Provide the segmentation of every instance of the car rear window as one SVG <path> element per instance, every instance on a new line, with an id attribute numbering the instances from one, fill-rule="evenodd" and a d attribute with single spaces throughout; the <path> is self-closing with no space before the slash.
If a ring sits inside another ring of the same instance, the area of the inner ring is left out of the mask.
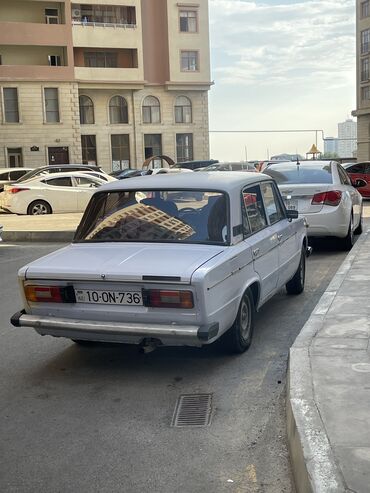
<path id="1" fill-rule="evenodd" d="M 315 184 L 332 183 L 333 181 L 332 173 L 330 164 L 322 166 L 323 165 L 318 166 L 314 164 L 302 165 L 284 165 L 280 164 L 271 166 L 265 169 L 263 173 L 275 179 L 278 184 Z"/>
<path id="2" fill-rule="evenodd" d="M 95 194 L 89 204 L 74 237 L 74 242 L 170 242 L 187 243 L 228 244 L 229 232 L 229 224 L 228 203 L 226 193 L 203 190 L 184 190 L 180 191 L 168 190 L 132 190 L 128 191 L 102 192 Z"/>

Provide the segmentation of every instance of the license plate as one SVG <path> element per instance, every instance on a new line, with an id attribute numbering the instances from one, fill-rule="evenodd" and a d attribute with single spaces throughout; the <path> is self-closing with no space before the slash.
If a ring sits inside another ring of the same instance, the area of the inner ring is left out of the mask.
<path id="1" fill-rule="evenodd" d="M 286 198 L 285 203 L 287 211 L 288 210 L 298 210 L 298 201 L 296 200 L 287 200 Z"/>
<path id="2" fill-rule="evenodd" d="M 108 290 L 104 291 L 100 290 L 95 290 L 75 289 L 76 302 L 79 303 L 102 304 L 137 306 L 142 306 L 143 302 L 142 293 L 139 291 L 116 291 Z"/>

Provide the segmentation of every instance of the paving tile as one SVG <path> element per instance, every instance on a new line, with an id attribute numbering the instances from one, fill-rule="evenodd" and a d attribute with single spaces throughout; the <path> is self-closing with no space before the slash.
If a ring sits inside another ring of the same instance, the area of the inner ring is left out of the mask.
<path id="1" fill-rule="evenodd" d="M 312 348 L 330 349 L 345 350 L 351 349 L 355 350 L 357 349 L 362 350 L 366 350 L 368 347 L 368 338 L 353 338 L 327 337 L 316 337 L 313 342 Z"/>
<path id="2" fill-rule="evenodd" d="M 370 338 L 370 319 L 364 316 L 360 317 L 355 315 L 339 315 L 335 317 L 326 317 L 323 323 L 323 326 L 319 333 L 319 337 L 329 337 Z"/>
<path id="3" fill-rule="evenodd" d="M 350 296 L 336 296 L 327 313 L 328 316 L 343 315 L 356 315 L 360 317 L 365 315 L 366 316 L 370 316 L 370 286 L 368 295 L 364 295 L 356 297 Z M 352 290 L 356 290 L 355 283 L 351 283 L 354 284 Z"/>
<path id="4" fill-rule="evenodd" d="M 339 461 L 340 467 L 347 486 L 353 491 L 357 493 L 369 493 L 370 489 L 370 447 L 334 447 L 334 451 L 336 456 Z"/>

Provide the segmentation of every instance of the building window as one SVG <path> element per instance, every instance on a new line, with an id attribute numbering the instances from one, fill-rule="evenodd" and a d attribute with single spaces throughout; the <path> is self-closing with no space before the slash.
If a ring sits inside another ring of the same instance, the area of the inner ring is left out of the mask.
<path id="1" fill-rule="evenodd" d="M 47 123 L 56 123 L 60 121 L 59 109 L 58 90 L 57 88 L 44 88 L 45 113 L 45 118 Z"/>
<path id="2" fill-rule="evenodd" d="M 198 57 L 198 52 L 196 51 L 182 51 L 181 54 L 181 71 L 197 71 L 199 70 Z"/>
<path id="3" fill-rule="evenodd" d="M 362 88 L 361 89 L 361 96 L 363 101 L 367 101 L 370 100 L 370 86 L 366 86 Z"/>
<path id="4" fill-rule="evenodd" d="M 18 95 L 18 88 L 11 88 L 3 88 L 4 111 L 5 123 L 19 123 L 19 118 Z"/>
<path id="5" fill-rule="evenodd" d="M 193 33 L 197 32 L 197 11 L 180 11 L 180 32 L 188 32 Z"/>
<path id="6" fill-rule="evenodd" d="M 161 119 L 160 110 L 160 103 L 157 97 L 149 96 L 144 99 L 143 104 L 142 113 L 143 123 L 160 123 Z"/>
<path id="7" fill-rule="evenodd" d="M 88 51 L 84 53 L 84 59 L 85 67 L 109 68 L 118 68 L 117 57 L 117 52 L 108 52 L 102 51 L 96 52 Z"/>
<path id="8" fill-rule="evenodd" d="M 45 22 L 48 24 L 59 24 L 59 13 L 58 9 L 48 8 L 46 8 L 45 11 Z"/>
<path id="9" fill-rule="evenodd" d="M 369 58 L 365 58 L 361 60 L 361 81 L 367 81 L 369 78 Z"/>
<path id="10" fill-rule="evenodd" d="M 369 17 L 370 13 L 370 1 L 368 0 L 361 2 L 361 16 L 362 18 Z"/>
<path id="11" fill-rule="evenodd" d="M 122 169 L 130 168 L 130 157 L 129 134 L 120 134 L 118 135 L 111 135 L 112 162 L 112 170 L 115 171 Z"/>
<path id="12" fill-rule="evenodd" d="M 49 55 L 48 58 L 48 62 L 49 66 L 61 66 L 61 57 L 58 55 Z"/>
<path id="13" fill-rule="evenodd" d="M 115 96 L 110 99 L 109 106 L 109 116 L 111 124 L 128 124 L 128 107 L 126 99 L 121 96 Z"/>
<path id="14" fill-rule="evenodd" d="M 192 161 L 193 159 L 193 134 L 176 134 L 176 142 L 177 158 L 177 162 Z"/>
<path id="15" fill-rule="evenodd" d="M 361 32 L 361 53 L 366 53 L 369 51 L 370 35 L 370 29 L 367 29 Z"/>
<path id="16" fill-rule="evenodd" d="M 192 123 L 192 105 L 190 99 L 184 96 L 179 96 L 176 98 L 175 105 L 175 122 L 178 123 Z"/>
<path id="17" fill-rule="evenodd" d="M 159 134 L 145 134 L 144 137 L 145 159 L 147 159 L 154 156 L 158 156 L 162 154 L 162 136 Z"/>
<path id="18" fill-rule="evenodd" d="M 80 123 L 81 124 L 93 124 L 95 123 L 94 118 L 94 105 L 90 97 L 83 95 L 82 94 L 79 98 Z"/>
<path id="19" fill-rule="evenodd" d="M 97 165 L 97 158 L 96 139 L 96 135 L 82 135 L 81 138 L 82 156 L 82 160 L 83 164 L 93 165 Z"/>

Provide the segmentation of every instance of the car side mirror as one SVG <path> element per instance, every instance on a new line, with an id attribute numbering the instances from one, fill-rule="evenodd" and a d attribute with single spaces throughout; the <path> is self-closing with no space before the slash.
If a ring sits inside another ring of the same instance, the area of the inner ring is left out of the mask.
<path id="1" fill-rule="evenodd" d="M 299 215 L 298 216 L 298 211 L 296 210 L 292 210 L 290 209 L 286 211 L 287 215 L 287 218 L 290 220 L 294 219 L 298 219 Z"/>
<path id="2" fill-rule="evenodd" d="M 351 184 L 356 188 L 361 188 L 367 185 L 366 181 L 362 179 L 357 179 Z"/>

